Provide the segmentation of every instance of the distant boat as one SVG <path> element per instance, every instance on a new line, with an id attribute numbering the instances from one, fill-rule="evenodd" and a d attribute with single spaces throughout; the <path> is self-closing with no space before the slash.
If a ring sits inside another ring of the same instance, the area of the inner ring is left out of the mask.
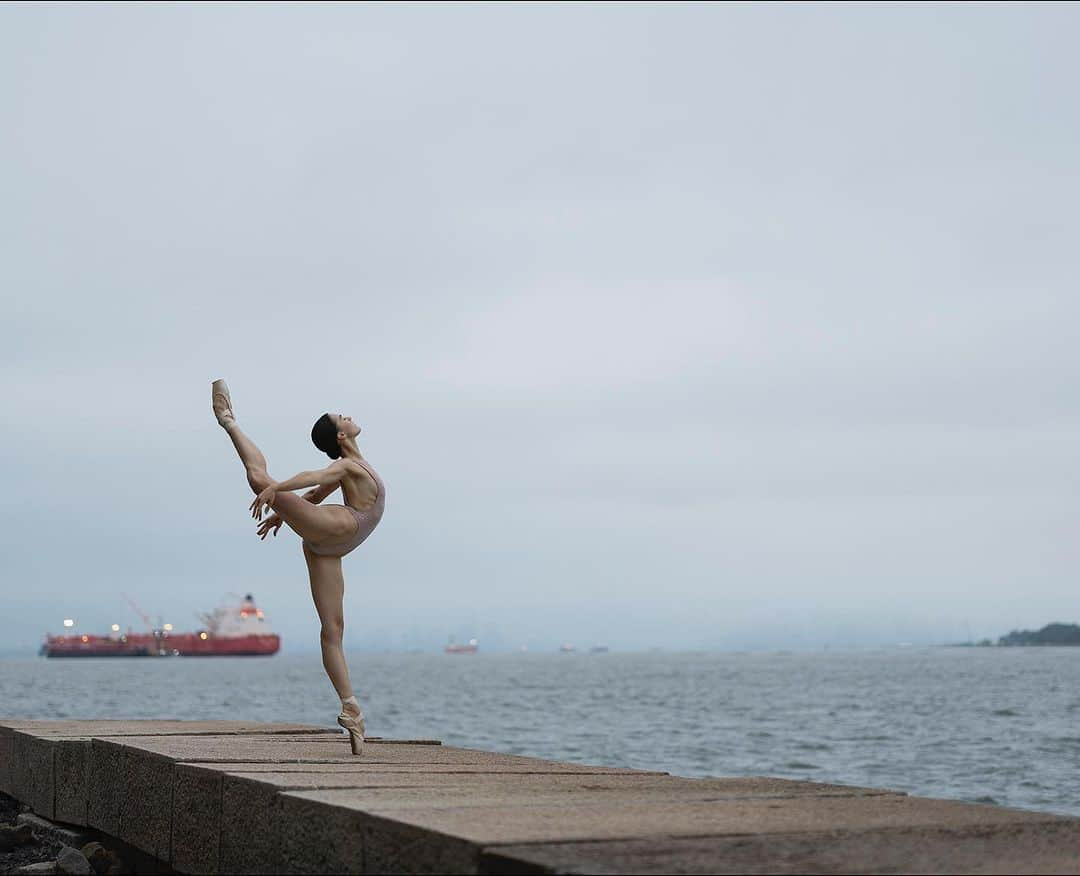
<path id="1" fill-rule="evenodd" d="M 255 604 L 250 593 L 239 604 L 223 606 L 201 616 L 206 628 L 188 633 L 174 633 L 171 624 L 165 624 L 146 633 L 132 633 L 120 634 L 118 624 L 111 635 L 72 634 L 55 636 L 48 634 L 39 652 L 47 657 L 128 657 L 163 656 L 267 656 L 275 654 L 280 648 L 280 637 L 271 631 L 263 613 Z"/>
<path id="2" fill-rule="evenodd" d="M 477 639 L 473 638 L 464 644 L 456 644 L 451 640 L 444 648 L 444 652 L 448 654 L 473 654 L 478 652 L 478 643 Z"/>
<path id="3" fill-rule="evenodd" d="M 559 646 L 559 651 L 563 653 L 573 653 L 577 650 L 574 645 L 570 643 L 564 643 Z"/>
<path id="4" fill-rule="evenodd" d="M 607 653 L 609 650 L 608 646 L 604 645 L 596 645 L 590 648 L 590 653 L 592 654 Z"/>

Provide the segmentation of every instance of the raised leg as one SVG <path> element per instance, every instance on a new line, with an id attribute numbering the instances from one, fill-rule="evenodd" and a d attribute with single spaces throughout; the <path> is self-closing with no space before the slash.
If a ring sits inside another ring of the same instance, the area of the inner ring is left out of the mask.
<path id="1" fill-rule="evenodd" d="M 315 555 L 304 545 L 304 555 L 308 566 L 312 597 L 321 623 L 320 642 L 324 669 L 342 701 L 353 696 L 353 692 L 343 648 L 344 615 L 343 610 L 344 583 L 340 557 Z"/>
<path id="2" fill-rule="evenodd" d="M 237 423 L 233 420 L 225 428 L 238 453 L 247 473 L 248 482 L 253 491 L 257 494 L 269 484 L 271 480 L 267 472 L 267 462 L 264 456 L 252 440 L 242 432 Z"/>

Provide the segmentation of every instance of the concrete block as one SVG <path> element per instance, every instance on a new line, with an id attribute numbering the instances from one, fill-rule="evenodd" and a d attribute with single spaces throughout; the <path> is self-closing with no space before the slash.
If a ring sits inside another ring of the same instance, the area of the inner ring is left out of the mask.
<path id="1" fill-rule="evenodd" d="M 316 734 L 304 736 L 282 735 L 235 735 L 167 736 L 147 736 L 113 737 L 129 750 L 155 754 L 178 761 L 191 762 L 314 762 L 337 763 L 353 760 L 346 738 L 338 734 L 323 736 Z M 410 750 L 439 751 L 442 746 L 409 746 Z M 389 751 L 397 746 L 381 746 Z"/>
<path id="2" fill-rule="evenodd" d="M 996 807 L 908 797 L 887 790 L 758 777 L 689 779 L 658 773 L 581 765 L 410 741 L 374 741 L 360 758 L 351 755 L 346 738 L 334 730 L 297 731 L 294 724 L 267 731 L 241 722 L 100 722 L 117 736 L 79 737 L 70 725 L 29 726 L 0 723 L 0 776 L 42 815 L 84 822 L 188 873 L 281 873 L 746 872 L 1080 872 L 1080 819 Z"/>
<path id="3" fill-rule="evenodd" d="M 19 760 L 16 754 L 16 744 L 13 732 L 9 731 L 6 737 L 7 757 L 6 781 L 5 792 L 11 796 L 21 800 L 21 789 L 28 783 L 27 770 L 23 763 Z"/>
<path id="4" fill-rule="evenodd" d="M 174 868 L 185 874 L 214 874 L 219 872 L 219 863 L 222 820 L 222 789 L 223 773 L 177 763 L 173 772 L 171 863 Z M 241 843 L 247 844 L 250 840 L 240 836 Z"/>
<path id="5" fill-rule="evenodd" d="M 616 772 L 643 772 L 547 761 L 541 759 L 438 745 L 405 743 L 377 744 L 365 747 L 364 755 L 358 757 L 351 754 L 347 738 L 343 736 L 248 735 L 208 736 L 141 736 L 127 737 L 122 741 L 130 748 L 155 753 L 185 762 L 200 763 L 257 763 L 462 764 L 532 767 L 539 772 L 560 768 L 575 771 L 586 769 Z"/>
<path id="6" fill-rule="evenodd" d="M 423 786 L 449 781 L 460 783 L 491 776 L 514 778 L 542 775 L 613 778 L 616 774 L 606 768 L 574 767 L 574 772 L 555 764 L 551 773 L 537 774 L 535 765 L 517 765 L 361 763 L 184 763 L 177 766 L 177 785 L 173 835 L 173 864 L 184 872 L 193 865 L 181 856 L 177 838 L 182 819 L 188 819 L 180 803 L 179 778 L 181 772 L 211 774 L 223 778 L 220 813 L 220 830 L 206 843 L 220 846 L 219 873 L 271 873 L 278 859 L 277 838 L 282 828 L 277 822 L 277 793 L 281 790 Z M 659 773 L 643 773 L 630 776 L 631 781 L 666 777 Z M 216 808 L 212 801 L 207 806 L 207 817 Z M 208 822 L 203 830 L 214 830 Z"/>
<path id="7" fill-rule="evenodd" d="M 53 819 L 55 798 L 54 749 L 50 742 L 20 731 L 13 731 L 11 738 L 12 760 L 12 796 L 29 805 L 34 812 L 46 818 Z"/>
<path id="8" fill-rule="evenodd" d="M 344 774 L 326 773 L 258 773 L 240 776 L 225 774 L 222 781 L 220 835 L 220 873 L 253 874 L 276 872 L 281 860 L 278 819 L 278 792 L 284 788 L 313 789 L 324 787 L 350 787 L 370 780 L 370 773 L 353 772 Z"/>
<path id="9" fill-rule="evenodd" d="M 500 805 L 508 799 L 531 805 L 538 803 L 557 804 L 571 798 L 604 802 L 611 798 L 621 803 L 772 799 L 806 796 L 873 796 L 897 793 L 885 790 L 766 778 L 694 779 L 661 774 L 577 773 L 520 773 L 489 770 L 471 765 L 452 771 L 433 772 L 429 765 L 404 771 L 393 765 L 374 766 L 365 771 L 311 772 L 262 772 L 230 771 L 225 777 L 225 787 L 265 786 L 280 790 L 354 790 L 348 796 L 350 805 L 439 805 L 465 794 L 470 805 Z"/>
<path id="10" fill-rule="evenodd" d="M 13 795 L 11 775 L 12 742 L 11 740 L 12 732 L 11 728 L 0 725 L 0 793 Z"/>
<path id="11" fill-rule="evenodd" d="M 281 854 L 276 826 L 275 809 L 278 805 L 277 796 L 279 786 L 276 781 L 270 782 L 246 779 L 235 780 L 232 776 L 224 775 L 222 779 L 219 868 L 221 873 L 240 874 L 267 874 L 277 872 Z M 276 780 L 282 779 L 287 782 L 289 778 L 269 773 Z M 300 786 L 304 786 L 304 779 L 300 779 Z"/>
<path id="12" fill-rule="evenodd" d="M 331 765 L 312 765 L 327 771 L 225 773 L 221 792 L 220 873 L 272 873 L 281 855 L 278 839 L 284 830 L 278 819 L 280 808 L 277 794 L 282 790 L 350 788 L 388 788 L 436 783 L 440 781 L 461 785 L 481 776 L 480 767 L 467 767 L 468 773 L 427 772 L 427 768 L 407 772 L 389 769 L 381 772 L 370 766 L 365 770 L 345 769 Z M 177 770 L 212 773 L 218 765 L 181 765 Z M 174 864 L 179 869 L 184 869 L 177 860 L 174 842 Z M 245 768 L 263 765 L 237 765 Z"/>
<path id="13" fill-rule="evenodd" d="M 563 797 L 601 792 L 619 795 L 619 800 L 634 799 L 710 799 L 722 795 L 734 798 L 752 796 L 883 794 L 880 790 L 763 778 L 715 779 L 687 779 L 659 774 L 635 773 L 518 773 L 465 764 L 448 773 L 446 765 L 426 765 L 405 771 L 394 765 L 371 766 L 363 771 L 231 773 L 225 776 L 222 796 L 221 871 L 229 873 L 269 872 L 279 854 L 298 867 L 307 827 L 292 808 L 282 811 L 276 796 L 281 790 L 356 788 L 355 798 L 373 805 L 408 802 L 430 805 L 435 797 L 451 803 L 535 802 L 544 793 L 549 804 L 558 804 Z M 380 867 L 390 867 L 403 856 L 402 849 L 418 843 L 416 832 L 408 829 L 400 836 L 381 825 L 371 855 L 383 855 Z M 458 861 L 462 849 L 455 847 L 448 853 L 438 845 L 424 853 L 435 873 L 450 865 L 446 854 Z M 278 837 L 286 837 L 292 852 L 284 853 L 274 846 Z M 346 867 L 348 862 L 339 860 L 333 866 Z M 339 828 L 348 830 L 348 820 Z M 318 765 L 329 771 L 334 766 Z"/>
<path id="14" fill-rule="evenodd" d="M 365 820 L 363 838 L 366 872 L 384 874 L 473 874 L 478 872 L 479 851 L 473 843 L 456 836 L 442 835 L 401 823 L 395 819 L 372 815 Z"/>
<path id="15" fill-rule="evenodd" d="M 806 874 L 810 873 L 921 874 L 1059 874 L 1080 872 L 1080 837 L 1076 823 L 1031 823 L 987 827 L 878 829 L 866 831 L 757 836 L 635 840 L 491 847 L 481 853 L 479 873 L 486 874 L 594 873 L 599 874 Z"/>
<path id="16" fill-rule="evenodd" d="M 282 873 L 300 873 L 456 874 L 477 872 L 478 850 L 473 844 L 451 836 L 440 835 L 354 810 L 335 808 L 329 811 L 300 794 L 281 793 L 276 799 L 278 809 L 274 814 L 275 823 L 279 826 L 277 851 Z"/>
<path id="17" fill-rule="evenodd" d="M 726 798 L 679 801 L 625 799 L 618 793 L 579 792 L 558 797 L 526 788 L 464 792 L 451 788 L 372 790 L 281 791 L 281 843 L 288 861 L 298 861 L 308 823 L 315 821 L 330 833 L 362 830 L 365 860 L 381 862 L 379 872 L 394 872 L 395 862 L 410 857 L 414 872 L 478 872 L 482 851 L 490 846 L 708 836 L 765 835 L 895 828 L 988 827 L 1073 819 L 988 806 L 911 798 L 892 794 L 870 795 Z M 346 860 L 329 860 L 330 868 L 350 866 Z M 325 859 L 337 846 L 322 851 Z"/>
<path id="18" fill-rule="evenodd" d="M 107 739 L 92 739 L 89 754 L 89 785 L 87 811 L 88 825 L 114 837 L 120 837 L 120 822 L 121 802 L 124 795 L 123 778 L 123 767 L 126 750 L 121 743 Z"/>
<path id="19" fill-rule="evenodd" d="M 948 827 L 986 826 L 1054 820 L 1059 816 L 981 805 L 887 795 L 852 797 L 814 797 L 766 799 L 744 799 L 692 802 L 622 803 L 615 796 L 606 801 L 577 796 L 555 806 L 545 800 L 474 806 L 464 802 L 423 809 L 417 804 L 384 808 L 384 803 L 363 802 L 364 811 L 435 832 L 461 837 L 483 846 L 527 842 L 551 842 L 691 836 L 720 836 L 907 827 Z M 340 806 L 349 791 L 286 792 Z"/>
<path id="20" fill-rule="evenodd" d="M 89 760 L 91 741 L 87 739 L 57 739 L 54 744 L 55 820 L 84 827 L 88 824 L 87 817 L 89 790 Z"/>
<path id="21" fill-rule="evenodd" d="M 279 794 L 275 799 L 275 805 L 280 808 L 273 815 L 274 824 L 288 824 L 290 829 L 277 835 L 275 842 L 276 868 L 269 872 L 293 874 L 320 874 L 331 873 L 352 874 L 381 871 L 369 867 L 365 869 L 365 856 L 363 827 L 366 817 L 360 812 L 339 810 L 330 819 L 311 818 L 310 802 L 299 798 L 287 799 Z"/>
<path id="22" fill-rule="evenodd" d="M 121 770 L 120 825 L 119 838 L 139 849 L 163 861 L 170 862 L 173 807 L 173 785 L 175 761 L 171 758 L 124 745 L 125 751 Z"/>
<path id="23" fill-rule="evenodd" d="M 461 796 L 477 793 L 482 796 L 493 789 L 506 793 L 520 792 L 522 782 L 533 783 L 546 779 L 544 775 L 500 772 L 490 773 L 475 765 L 466 765 L 453 772 L 431 772 L 432 764 L 404 771 L 394 765 L 371 766 L 363 770 L 344 770 L 331 765 L 312 765 L 328 771 L 264 772 L 225 773 L 221 789 L 220 871 L 226 873 L 269 873 L 277 859 L 276 838 L 290 827 L 275 821 L 280 810 L 277 801 L 278 791 L 310 789 L 364 789 L 365 796 L 379 791 L 405 788 L 424 789 L 417 792 L 418 799 L 430 802 L 432 788 L 450 789 Z M 730 791 L 762 790 L 760 781 L 749 788 L 743 780 L 719 780 L 698 782 L 657 774 L 630 775 L 553 773 L 554 782 L 560 792 L 571 792 L 585 782 L 587 787 L 627 791 L 631 786 L 642 792 L 661 787 L 670 789 L 688 782 L 699 795 L 716 793 L 721 781 L 728 782 L 723 787 Z M 219 765 L 184 765 L 178 766 L 178 782 L 181 771 L 213 773 Z M 178 856 L 174 825 L 173 863 L 178 869 L 186 870 Z M 177 792 L 176 819 L 181 818 L 181 808 Z M 241 768 L 263 765 L 234 765 Z M 794 785 L 811 783 L 780 783 Z"/>
<path id="24" fill-rule="evenodd" d="M 31 806 L 35 812 L 52 820 L 85 826 L 89 783 L 88 771 L 89 739 L 76 737 L 57 737 L 41 735 L 35 731 L 16 730 L 10 735 L 13 752 L 20 764 L 16 771 L 19 786 L 14 796 Z"/>

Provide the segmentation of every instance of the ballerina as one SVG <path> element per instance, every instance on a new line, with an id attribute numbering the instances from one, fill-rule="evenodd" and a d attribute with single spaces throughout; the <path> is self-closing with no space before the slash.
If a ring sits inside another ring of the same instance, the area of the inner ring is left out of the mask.
<path id="1" fill-rule="evenodd" d="M 364 741 L 364 716 L 352 688 L 342 643 L 344 625 L 343 608 L 344 585 L 341 558 L 361 544 L 371 534 L 383 515 L 385 500 L 384 482 L 360 454 L 355 439 L 362 429 L 344 414 L 323 414 L 315 423 L 310 436 L 315 446 L 335 461 L 324 469 L 304 472 L 278 483 L 268 475 L 266 459 L 255 444 L 238 427 L 228 388 L 222 379 L 212 383 L 212 409 L 219 424 L 227 431 L 246 469 L 248 483 L 257 495 L 249 507 L 253 518 L 261 522 L 256 532 L 263 541 L 272 532 L 275 537 L 283 522 L 300 536 L 308 569 L 312 596 L 321 624 L 320 642 L 324 669 L 342 701 L 338 724 L 348 731 L 353 755 L 361 755 Z M 318 505 L 340 486 L 345 505 Z M 314 487 L 301 497 L 290 492 L 305 487 Z M 264 521 L 263 512 L 274 510 Z"/>

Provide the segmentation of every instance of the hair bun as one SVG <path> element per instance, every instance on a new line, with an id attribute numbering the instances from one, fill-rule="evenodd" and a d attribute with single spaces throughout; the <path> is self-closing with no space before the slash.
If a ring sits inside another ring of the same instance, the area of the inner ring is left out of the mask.
<path id="1" fill-rule="evenodd" d="M 332 459 L 337 459 L 341 457 L 341 453 L 337 438 L 338 427 L 328 413 L 322 415 L 315 423 L 311 432 L 311 438 L 315 446 L 321 451 L 325 453 Z"/>

